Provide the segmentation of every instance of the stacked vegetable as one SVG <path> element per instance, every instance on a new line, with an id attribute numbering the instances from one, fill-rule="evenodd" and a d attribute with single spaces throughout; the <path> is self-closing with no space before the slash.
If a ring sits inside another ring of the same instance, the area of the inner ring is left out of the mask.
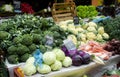
<path id="1" fill-rule="evenodd" d="M 0 12 L 13 12 L 13 5 L 9 4 L 5 4 L 0 7 Z"/>
<path id="2" fill-rule="evenodd" d="M 82 18 L 86 18 L 93 17 L 98 15 L 98 13 L 95 6 L 89 5 L 91 6 L 85 6 L 79 5 L 79 7 L 78 5 L 76 9 L 77 11 L 77 15 Z"/>
<path id="3" fill-rule="evenodd" d="M 76 46 L 79 45 L 85 44 L 86 43 L 91 40 L 94 40 L 100 42 L 104 42 L 109 39 L 109 36 L 105 31 L 103 26 L 97 26 L 97 24 L 93 22 L 89 22 L 83 25 L 81 25 L 75 26 L 73 22 L 74 21 L 68 20 L 67 21 L 63 21 L 59 23 L 60 27 L 60 28 L 64 29 L 64 30 L 69 32 L 73 34 L 72 35 L 68 35 L 67 38 L 70 39 L 68 38 L 72 39 L 72 40 Z"/>
<path id="4" fill-rule="evenodd" d="M 105 20 L 99 24 L 102 25 L 100 24 L 104 25 L 105 29 L 105 30 L 110 36 L 110 40 L 115 39 L 116 39 L 120 40 L 120 33 L 119 35 L 120 31 L 120 22 L 119 24 L 120 20 L 120 16 L 117 16 L 117 17 L 109 19 L 110 20 Z"/>
<path id="5" fill-rule="evenodd" d="M 7 55 L 6 56 L 8 57 L 8 61 L 11 63 L 15 63 L 22 62 L 26 61 L 26 60 L 37 48 L 41 50 L 43 54 L 46 51 L 48 47 L 49 49 L 48 44 L 52 47 L 60 47 L 62 44 L 63 39 L 65 39 L 66 38 L 68 33 L 66 32 L 54 23 L 52 19 L 46 19 L 44 18 L 31 15 L 17 15 L 14 17 L 10 18 L 6 21 L 5 21 L 0 24 L 0 47 L 4 50 Z M 49 37 L 51 39 L 52 37 L 52 40 L 49 41 Z"/>
<path id="6" fill-rule="evenodd" d="M 36 61 L 34 57 L 30 57 L 26 62 L 25 66 L 22 68 L 24 73 L 24 74 L 29 76 L 36 73 L 37 70 L 40 74 L 46 74 L 51 72 L 52 71 L 57 71 L 61 69 L 63 67 L 61 66 L 66 67 L 67 67 L 71 66 L 72 62 L 72 59 L 70 57 L 66 57 L 64 53 L 61 49 L 57 48 L 55 48 L 51 51 L 47 52 L 44 53 L 42 59 L 43 61 L 41 65 L 37 64 L 36 66 L 35 63 Z M 30 67 L 32 68 L 29 68 Z"/>

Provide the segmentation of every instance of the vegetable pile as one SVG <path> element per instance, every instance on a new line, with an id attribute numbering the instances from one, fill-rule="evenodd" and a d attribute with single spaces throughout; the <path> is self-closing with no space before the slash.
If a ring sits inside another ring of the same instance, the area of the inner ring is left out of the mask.
<path id="1" fill-rule="evenodd" d="M 72 65 L 72 59 L 69 57 L 65 56 L 64 52 L 60 49 L 59 48 L 55 48 L 52 50 L 44 53 L 42 59 L 43 61 L 41 65 L 39 64 L 35 65 L 35 57 L 29 57 L 29 59 L 27 59 L 27 60 L 24 67 L 22 69 L 25 75 L 30 76 L 33 74 L 35 74 L 37 71 L 41 74 L 46 74 L 51 72 L 52 71 L 57 71 L 61 69 L 63 68 L 61 67 L 68 67 Z M 29 68 L 30 67 L 32 68 Z"/>
<path id="2" fill-rule="evenodd" d="M 93 41 L 89 41 L 87 44 L 83 45 L 80 46 L 79 49 L 85 51 L 90 54 L 98 56 L 105 60 L 108 60 L 112 54 L 112 53 L 109 52 L 103 49 L 103 47 L 100 43 Z"/>
<path id="3" fill-rule="evenodd" d="M 62 44 L 63 39 L 65 39 L 66 38 L 68 33 L 67 33 L 62 29 L 58 26 L 56 26 L 56 25 L 52 19 L 46 19 L 44 18 L 31 15 L 26 15 L 26 14 L 24 15 L 17 15 L 13 17 L 8 19 L 8 20 L 1 23 L 0 26 L 0 48 L 1 46 L 2 50 L 7 51 L 4 53 L 8 54 L 6 56 L 8 57 L 8 61 L 11 63 L 25 62 L 26 60 L 37 48 L 41 50 L 43 54 L 45 52 L 46 52 L 49 47 L 48 46 L 49 44 L 52 48 L 56 47 L 60 47 Z"/>
<path id="4" fill-rule="evenodd" d="M 79 5 L 79 7 L 78 5 L 76 9 L 77 11 L 77 15 L 82 18 L 84 18 L 93 17 L 98 15 L 98 13 L 95 6 L 89 5 L 90 6 L 85 6 Z"/>
<path id="5" fill-rule="evenodd" d="M 70 36 L 70 33 L 67 37 L 67 38 L 72 40 L 76 46 L 84 44 L 88 42 L 89 41 L 94 40 L 100 42 L 104 42 L 109 39 L 109 36 L 105 31 L 103 26 L 99 26 L 95 23 L 93 22 L 89 22 L 83 25 L 80 25 L 80 24 L 77 26 L 74 25 L 73 21 L 69 20 L 65 21 L 63 21 L 59 23 L 60 28 L 62 28 L 62 29 L 71 33 L 72 33 Z"/>
<path id="6" fill-rule="evenodd" d="M 120 31 L 120 16 L 118 16 L 116 17 L 108 20 L 104 20 L 104 21 L 100 23 L 100 25 L 104 25 L 104 28 L 106 32 L 110 35 L 110 40 L 115 39 L 116 39 L 120 40 L 120 33 L 119 35 Z"/>
<path id="7" fill-rule="evenodd" d="M 13 12 L 13 5 L 9 4 L 5 4 L 0 7 L 0 12 Z"/>
<path id="8" fill-rule="evenodd" d="M 118 54 L 120 55 L 120 41 L 115 39 L 111 39 L 113 40 L 107 42 L 104 47 L 104 49 L 110 52 L 112 52 L 113 55 Z"/>

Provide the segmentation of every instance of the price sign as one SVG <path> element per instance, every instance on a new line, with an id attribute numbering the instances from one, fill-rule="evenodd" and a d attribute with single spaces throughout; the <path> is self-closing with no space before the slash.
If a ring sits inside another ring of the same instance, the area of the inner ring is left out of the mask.
<path id="1" fill-rule="evenodd" d="M 78 16 L 74 16 L 73 19 L 74 25 L 78 25 L 79 23 L 79 17 Z"/>
<path id="2" fill-rule="evenodd" d="M 21 2 L 16 0 L 13 1 L 14 7 L 14 12 L 19 13 L 21 13 L 21 11 L 20 8 L 21 10 L 20 4 L 21 6 Z"/>
<path id="3" fill-rule="evenodd" d="M 67 39 L 63 41 L 64 43 L 64 44 L 68 50 L 76 50 L 76 46 L 75 45 L 71 39 Z"/>
<path id="4" fill-rule="evenodd" d="M 53 41 L 54 41 L 52 36 L 46 35 L 46 41 L 45 45 L 52 46 L 53 45 Z"/>

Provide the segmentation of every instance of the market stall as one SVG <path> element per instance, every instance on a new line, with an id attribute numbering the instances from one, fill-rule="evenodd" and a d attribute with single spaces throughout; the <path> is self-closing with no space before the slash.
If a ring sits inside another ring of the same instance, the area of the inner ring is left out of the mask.
<path id="1" fill-rule="evenodd" d="M 0 69 L 8 69 L 8 71 L 6 70 L 2 71 L 0 70 L 0 77 L 3 77 L 5 73 L 9 72 L 9 76 L 8 77 L 39 77 L 98 77 L 114 75 L 120 76 L 120 68 L 118 63 L 120 63 L 120 22 L 119 9 L 117 9 L 112 15 L 106 14 L 107 9 L 99 9 L 102 11 L 98 11 L 96 8 L 98 2 L 92 0 L 92 4 L 95 4 L 96 6 L 90 5 L 80 5 L 76 6 L 75 1 L 69 0 L 65 0 L 65 2 L 63 3 L 54 3 L 52 8 L 51 3 L 48 4 L 47 9 L 44 9 L 38 12 L 34 11 L 34 6 L 32 6 L 28 3 L 21 3 L 20 1 L 16 1 L 14 2 L 15 4 L 20 6 L 21 7 L 16 7 L 11 4 L 6 4 L 0 8 L 0 13 L 5 13 L 5 17 L 1 15 L 0 14 L 0 60 L 0 64 L 5 67 L 0 67 Z M 8 16 L 7 17 L 7 13 L 11 13 L 12 15 Z M 115 8 L 117 7 L 111 6 Z M 10 7 L 9 9 L 7 8 Z M 110 71 L 113 70 L 112 72 Z"/>

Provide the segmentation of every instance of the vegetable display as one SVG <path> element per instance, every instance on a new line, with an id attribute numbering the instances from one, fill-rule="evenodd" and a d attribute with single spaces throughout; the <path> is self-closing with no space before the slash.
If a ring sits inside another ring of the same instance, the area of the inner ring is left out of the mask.
<path id="1" fill-rule="evenodd" d="M 14 61 L 16 62 L 11 62 L 9 58 L 8 61 L 11 63 L 14 63 L 24 62 L 29 58 L 29 54 L 32 54 L 37 48 L 40 49 L 44 54 L 49 48 L 49 46 L 53 48 L 58 47 L 60 47 L 62 45 L 62 41 L 68 37 L 66 36 L 70 33 L 65 31 L 55 24 L 53 20 L 52 19 L 48 19 L 36 16 L 24 14 L 25 15 L 17 15 L 11 18 L 7 19 L 7 21 L 3 21 L 0 25 L 0 47 L 6 52 L 4 53 L 9 53 L 6 56 L 16 55 L 18 59 L 15 60 Z M 21 58 L 22 56 L 22 60 Z M 16 61 L 17 60 L 17 62 Z"/>
<path id="2" fill-rule="evenodd" d="M 37 53 L 36 57 L 34 54 L 34 57 L 30 57 L 27 59 L 25 64 L 22 68 L 23 71 L 25 75 L 30 76 L 33 74 L 35 74 L 38 70 L 38 73 L 42 74 L 46 74 L 51 72 L 52 71 L 57 71 L 62 69 L 62 67 L 70 67 L 72 64 L 72 59 L 70 57 L 66 56 L 65 56 L 64 52 L 60 49 L 59 48 L 55 48 L 52 50 L 44 53 L 43 56 L 39 55 L 39 57 Z M 39 61 L 36 65 L 36 60 L 37 62 L 39 58 L 43 58 L 41 59 L 43 60 L 41 64 Z"/>

